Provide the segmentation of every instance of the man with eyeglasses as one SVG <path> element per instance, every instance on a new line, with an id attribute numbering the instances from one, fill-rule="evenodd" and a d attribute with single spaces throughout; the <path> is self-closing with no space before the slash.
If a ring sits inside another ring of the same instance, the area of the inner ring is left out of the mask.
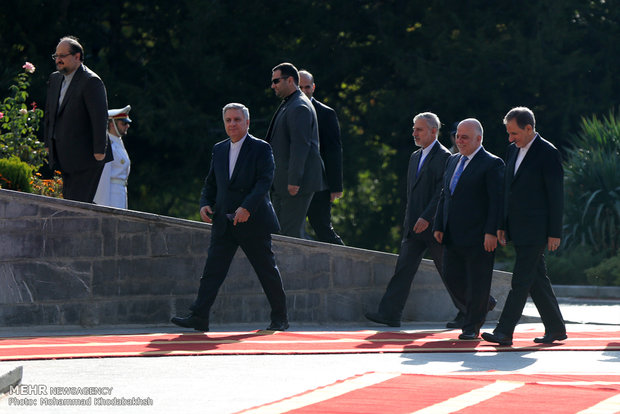
<path id="1" fill-rule="evenodd" d="M 84 56 L 83 47 L 75 37 L 68 36 L 61 38 L 52 57 L 55 62 L 57 71 L 49 76 L 45 109 L 44 132 L 45 142 L 48 153 L 50 168 L 61 171 L 63 182 L 63 197 L 66 199 L 92 203 L 104 165 L 113 159 L 107 135 L 107 97 L 105 87 L 98 75 L 83 64 Z"/>
<path id="2" fill-rule="evenodd" d="M 341 197 L 343 193 L 342 154 L 342 146 L 340 134 L 340 128 L 336 112 L 330 107 L 315 99 L 313 95 L 316 87 L 313 75 L 306 70 L 299 71 L 300 78 L 299 85 L 301 90 L 310 100 L 315 109 L 317 116 L 319 131 L 320 152 L 324 165 L 328 189 L 314 193 L 307 215 L 310 224 L 314 230 L 317 240 L 328 243 L 344 245 L 341 238 L 334 230 L 332 225 L 331 210 L 333 201 Z"/>
<path id="3" fill-rule="evenodd" d="M 272 69 L 271 87 L 277 96 L 283 100 L 271 121 L 265 140 L 271 144 L 275 162 L 275 171 L 272 189 L 273 204 L 281 226 L 281 234 L 292 237 L 303 238 L 307 211 L 314 193 L 326 189 L 323 164 L 319 150 L 318 124 L 315 110 L 310 101 L 299 89 L 299 73 L 296 67 L 289 63 L 282 63 Z"/>

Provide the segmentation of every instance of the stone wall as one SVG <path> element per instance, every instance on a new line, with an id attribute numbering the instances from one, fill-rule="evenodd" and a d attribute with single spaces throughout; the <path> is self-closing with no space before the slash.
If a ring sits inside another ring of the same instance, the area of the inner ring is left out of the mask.
<path id="1" fill-rule="evenodd" d="M 7 326 L 50 325 L 69 325 L 162 324 L 178 313 L 184 314 L 195 297 L 210 238 L 210 225 L 203 223 L 4 190 L 0 190 L 0 324 Z M 340 323 L 364 321 L 364 311 L 375 309 L 394 270 L 396 255 L 279 236 L 274 236 L 274 249 L 286 290 L 291 322 Z M 259 282 L 240 249 L 212 310 L 211 323 L 237 323 L 256 322 L 262 324 L 269 322 L 269 309 Z M 404 320 L 443 321 L 451 319 L 456 313 L 432 263 L 426 259 L 420 267 L 404 316 Z M 495 271 L 492 292 L 502 305 L 509 288 L 509 273 Z M 488 318 L 497 318 L 501 305 Z"/>

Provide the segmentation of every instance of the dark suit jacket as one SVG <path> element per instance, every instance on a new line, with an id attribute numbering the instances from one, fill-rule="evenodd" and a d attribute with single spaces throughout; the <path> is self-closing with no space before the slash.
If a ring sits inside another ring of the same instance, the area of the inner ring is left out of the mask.
<path id="1" fill-rule="evenodd" d="M 460 154 L 453 155 L 448 159 L 443 180 L 443 186 L 439 201 L 434 225 L 434 229 L 444 233 L 444 244 L 452 244 L 460 246 L 483 246 L 485 233 L 496 235 L 500 219 L 503 193 L 502 186 L 504 171 L 504 162 L 499 158 L 481 148 L 471 160 L 462 174 L 453 194 L 450 194 L 450 183 L 453 174 L 461 158 Z"/>
<path id="2" fill-rule="evenodd" d="M 280 228 L 268 194 L 272 184 L 274 172 L 274 161 L 271 148 L 267 143 L 248 134 L 241 148 L 232 176 L 229 179 L 229 162 L 230 138 L 220 142 L 213 147 L 211 165 L 201 193 L 200 208 L 208 204 L 214 211 L 212 233 L 213 237 L 223 234 L 226 228 L 227 220 L 226 214 L 235 212 L 238 207 L 242 207 L 249 211 L 250 216 L 247 222 L 238 224 L 233 228 L 237 236 L 244 237 L 277 233 Z"/>
<path id="3" fill-rule="evenodd" d="M 315 109 L 318 121 L 320 149 L 320 154 L 324 164 L 327 185 L 330 192 L 343 192 L 342 146 L 340 128 L 336 112 L 330 107 L 312 98 L 311 101 Z"/>
<path id="4" fill-rule="evenodd" d="M 416 175 L 422 152 L 422 147 L 411 154 L 408 168 L 407 189 L 407 204 L 404 225 L 403 237 L 415 234 L 412 230 L 417 220 L 421 217 L 430 223 L 429 228 L 432 231 L 434 218 L 441 191 L 443 175 L 448 157 L 450 156 L 450 152 L 438 140 L 433 146 L 426 158 L 416 179 Z"/>
<path id="5" fill-rule="evenodd" d="M 563 205 L 563 171 L 560 154 L 556 148 L 537 134 L 515 175 L 514 170 L 516 159 L 520 149 L 513 144 L 508 147 L 506 158 L 505 193 L 503 216 L 500 228 L 507 231 L 507 237 L 512 240 L 515 245 L 545 245 L 548 237 L 560 238 L 562 229 Z"/>
<path id="6" fill-rule="evenodd" d="M 276 167 L 273 186 L 276 193 L 288 196 L 288 185 L 300 186 L 299 194 L 309 194 L 326 189 L 324 177 L 324 169 L 319 150 L 318 124 L 315 110 L 307 97 L 299 90 L 295 92 L 285 99 L 270 125 L 266 140 L 271 144 Z"/>
<path id="7" fill-rule="evenodd" d="M 99 166 L 113 159 L 107 135 L 107 99 L 105 87 L 99 76 L 84 65 L 77 68 L 63 100 L 62 105 L 58 109 L 58 102 L 63 76 L 60 72 L 54 72 L 49 76 L 45 109 L 44 134 L 45 144 L 49 151 L 49 161 L 51 168 L 57 168 L 58 160 L 64 172 L 71 173 L 85 170 Z M 93 157 L 94 153 L 106 153 L 105 161 L 98 161 Z M 54 159 L 55 154 L 59 159 Z"/>

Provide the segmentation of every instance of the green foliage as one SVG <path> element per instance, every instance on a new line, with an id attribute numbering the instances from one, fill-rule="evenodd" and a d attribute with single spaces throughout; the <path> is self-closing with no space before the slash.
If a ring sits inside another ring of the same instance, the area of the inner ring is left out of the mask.
<path id="1" fill-rule="evenodd" d="M 0 188 L 2 188 L 25 192 L 31 192 L 31 185 L 32 167 L 25 162 L 21 161 L 18 157 L 12 157 L 8 159 L 4 158 L 0 158 Z"/>
<path id="2" fill-rule="evenodd" d="M 608 286 L 620 286 L 620 251 L 618 254 L 603 261 L 598 265 L 586 270 L 587 279 L 590 284 Z"/>
<path id="3" fill-rule="evenodd" d="M 578 246 L 571 249 L 565 249 L 559 253 L 553 253 L 546 255 L 546 261 L 548 274 L 553 284 L 566 285 L 587 285 L 586 270 L 598 265 L 604 258 L 604 254 L 588 246 Z"/>
<path id="4" fill-rule="evenodd" d="M 620 121 L 611 111 L 609 115 L 600 120 L 595 116 L 589 119 L 582 119 L 582 130 L 574 139 L 565 164 L 565 189 L 566 195 L 565 218 L 565 239 L 567 248 L 586 245 L 596 248 L 607 257 L 614 256 L 620 247 L 620 166 L 617 162 L 620 158 Z"/>
<path id="5" fill-rule="evenodd" d="M 34 1 L 5 0 L 0 11 L 3 51 L 0 57 L 0 90 L 6 90 L 13 75 L 7 70 L 27 58 L 41 68 L 32 78 L 32 93 L 38 102 L 45 100 L 47 74 L 55 69 L 50 59 L 59 36 L 69 32 L 79 37 L 86 50 L 85 63 L 102 77 L 107 88 L 109 107 L 118 108 L 131 103 L 133 124 L 125 143 L 133 163 L 128 189 L 131 208 L 176 217 L 196 217 L 200 189 L 209 166 L 212 145 L 225 137 L 220 111 L 227 102 L 242 102 L 251 109 L 251 134 L 263 138 L 279 101 L 269 87 L 270 71 L 278 62 L 289 61 L 313 73 L 317 82 L 316 98 L 335 108 L 341 123 L 344 155 L 344 197 L 334 206 L 334 226 L 347 245 L 389 251 L 398 249 L 404 210 L 407 163 L 414 146 L 411 136 L 412 116 L 421 111 L 435 111 L 446 126 L 470 116 L 478 117 L 485 129 L 484 147 L 501 157 L 507 145 L 502 117 L 512 106 L 525 105 L 535 110 L 541 134 L 562 149 L 569 133 L 578 129 L 580 115 L 605 112 L 620 94 L 617 71 L 620 61 L 616 43 L 620 35 L 620 9 L 611 2 L 568 0 L 560 2 L 523 2 L 451 1 L 297 0 L 293 2 L 182 0 L 176 2 L 112 0 L 79 4 L 60 0 Z M 443 128 L 440 140 L 449 145 L 449 128 Z"/>
<path id="6" fill-rule="evenodd" d="M 36 103 L 32 103 L 30 111 L 27 107 L 28 93 L 27 89 L 30 85 L 29 77 L 35 70 L 34 66 L 26 61 L 23 72 L 18 74 L 15 80 L 15 84 L 8 87 L 11 95 L 3 100 L 0 104 L 0 158 L 15 156 L 32 166 L 36 171 L 43 165 L 45 157 L 44 144 L 37 139 L 37 133 L 40 121 L 43 117 L 43 111 L 37 108 Z"/>

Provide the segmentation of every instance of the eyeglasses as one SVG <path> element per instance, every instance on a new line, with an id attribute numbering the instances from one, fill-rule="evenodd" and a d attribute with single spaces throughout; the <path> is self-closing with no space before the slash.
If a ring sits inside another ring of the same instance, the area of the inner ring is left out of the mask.
<path id="1" fill-rule="evenodd" d="M 73 55 L 76 53 L 69 53 L 67 54 L 52 54 L 51 57 L 54 61 L 55 60 L 58 58 L 64 59 L 65 58 L 71 55 Z"/>
<path id="2" fill-rule="evenodd" d="M 271 83 L 275 85 L 279 83 L 281 79 L 286 79 L 291 76 L 287 76 L 285 77 L 281 77 L 273 79 L 272 79 Z"/>

